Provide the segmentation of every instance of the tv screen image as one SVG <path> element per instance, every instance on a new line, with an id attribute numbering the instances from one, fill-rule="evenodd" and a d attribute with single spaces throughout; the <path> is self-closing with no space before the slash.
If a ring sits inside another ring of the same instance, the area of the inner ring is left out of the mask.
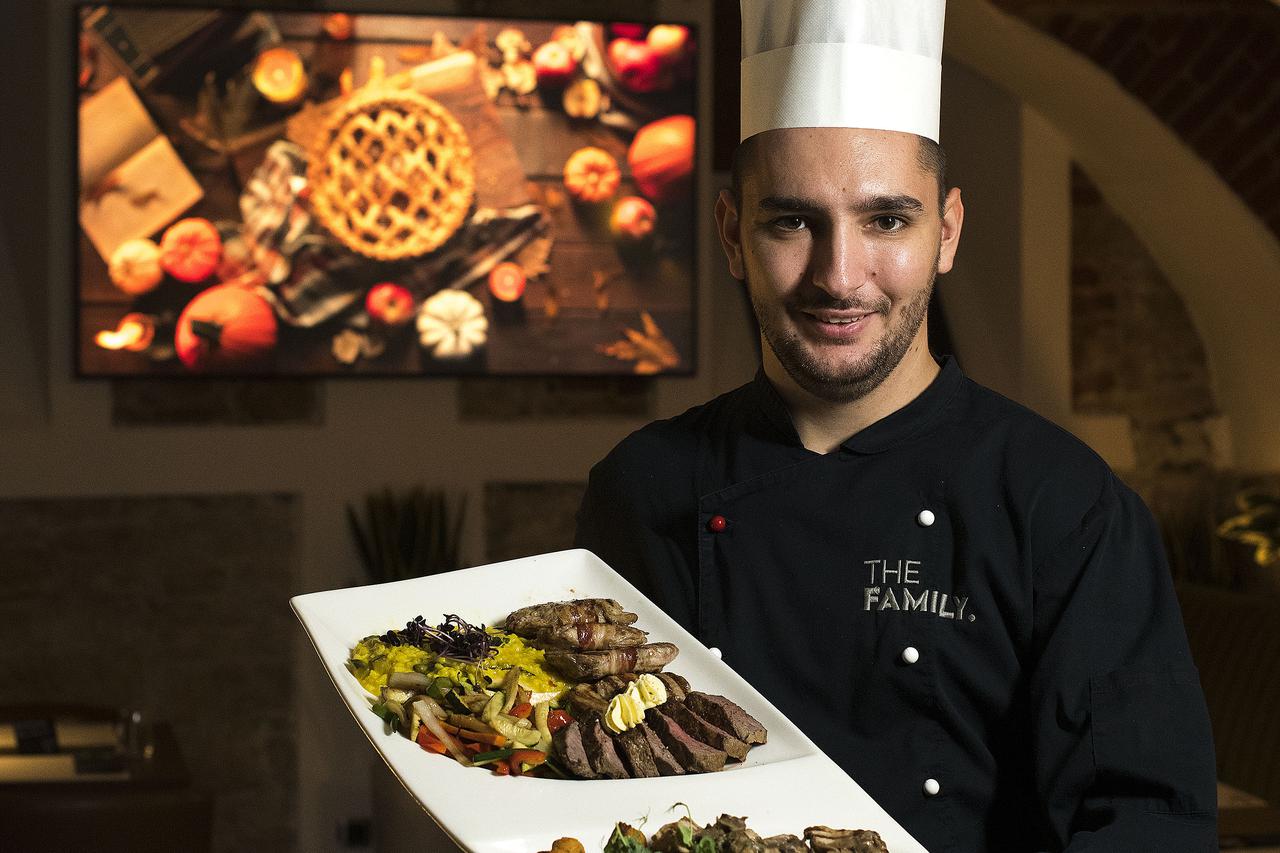
<path id="1" fill-rule="evenodd" d="M 695 290 L 696 31 L 681 23 L 521 20 L 332 12 L 291 12 L 95 5 L 77 8 L 80 65 L 77 119 L 79 252 L 76 277 L 77 373 L 86 377 L 164 376 L 583 375 L 689 373 L 694 368 Z"/>

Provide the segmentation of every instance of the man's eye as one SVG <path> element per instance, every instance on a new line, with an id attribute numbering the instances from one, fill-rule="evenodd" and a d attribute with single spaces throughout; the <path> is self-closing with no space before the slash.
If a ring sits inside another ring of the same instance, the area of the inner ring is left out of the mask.
<path id="1" fill-rule="evenodd" d="M 900 230 L 906 226 L 907 222 L 903 219 L 895 215 L 882 215 L 874 219 L 873 223 L 877 229 L 886 232 L 890 232 Z"/>
<path id="2" fill-rule="evenodd" d="M 799 216 L 785 216 L 773 220 L 773 226 L 778 229 L 784 231 L 799 231 L 804 229 L 807 224 L 804 218 Z"/>

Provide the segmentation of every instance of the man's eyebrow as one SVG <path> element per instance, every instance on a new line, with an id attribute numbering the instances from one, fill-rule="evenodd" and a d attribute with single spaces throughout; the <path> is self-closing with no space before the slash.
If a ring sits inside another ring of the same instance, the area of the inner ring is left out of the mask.
<path id="1" fill-rule="evenodd" d="M 925 207 L 920 200 L 912 196 L 904 194 L 870 196 L 857 201 L 852 208 L 855 213 L 924 213 Z M 767 196 L 760 199 L 757 205 L 760 210 L 766 212 L 801 212 L 821 210 L 825 205 L 815 200 L 796 196 Z"/>
<path id="2" fill-rule="evenodd" d="M 822 205 L 814 200 L 793 196 L 767 196 L 760 199 L 757 206 L 763 211 L 771 212 L 788 211 L 809 211 L 821 209 Z"/>
<path id="3" fill-rule="evenodd" d="M 925 208 L 922 202 L 915 197 L 903 194 L 895 195 L 882 195 L 870 197 L 861 201 L 854 206 L 857 211 L 863 213 L 881 212 L 888 213 L 906 212 L 923 213 Z"/>

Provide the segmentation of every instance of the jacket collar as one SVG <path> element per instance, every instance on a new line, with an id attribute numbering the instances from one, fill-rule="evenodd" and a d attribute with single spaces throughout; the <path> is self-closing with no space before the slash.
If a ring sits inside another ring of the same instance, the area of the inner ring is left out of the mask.
<path id="1" fill-rule="evenodd" d="M 909 403 L 851 436 L 842 443 L 842 449 L 859 454 L 872 454 L 882 452 L 930 429 L 941 417 L 965 378 L 953 356 L 945 356 L 941 359 L 939 373 L 926 389 Z M 778 440 L 790 445 L 802 444 L 783 398 L 760 368 L 751 384 L 755 411 L 777 435 Z"/>

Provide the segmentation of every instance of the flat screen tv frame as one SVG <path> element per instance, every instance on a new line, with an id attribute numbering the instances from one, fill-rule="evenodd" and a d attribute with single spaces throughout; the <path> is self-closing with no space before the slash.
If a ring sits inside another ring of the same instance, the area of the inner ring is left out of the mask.
<path id="1" fill-rule="evenodd" d="M 610 376 L 688 376 L 697 373 L 699 350 L 698 318 L 705 315 L 706 288 L 699 283 L 709 231 L 702 214 L 709 210 L 706 200 L 711 126 L 709 70 L 711 32 L 708 5 L 667 2 L 602 4 L 579 2 L 541 2 L 536 16 L 529 16 L 528 3 L 506 2 L 447 3 L 347 0 L 274 3 L 269 0 L 236 4 L 169 1 L 161 3 L 134 2 L 108 5 L 135 10 L 164 9 L 244 12 L 258 10 L 285 16 L 346 12 L 357 16 L 357 37 L 360 15 L 408 15 L 454 19 L 488 18 L 534 27 L 545 21 L 604 20 L 604 13 L 619 11 L 612 23 L 677 23 L 689 27 L 696 50 L 689 78 L 682 82 L 697 135 L 693 170 L 686 202 L 675 207 L 675 215 L 685 214 L 681 263 L 687 277 L 687 327 L 668 333 L 658 312 L 648 312 L 642 303 L 623 308 L 609 302 L 608 281 L 597 296 L 602 328 L 609 327 L 609 334 L 591 343 L 591 353 L 597 366 L 565 365 L 554 356 L 522 363 L 488 357 L 487 342 L 463 358 L 435 358 L 413 321 L 399 343 L 401 350 L 422 349 L 425 367 L 404 369 L 403 360 L 391 369 L 377 359 L 378 336 L 390 327 L 372 320 L 364 329 L 356 323 L 354 347 L 359 351 L 352 364 L 334 362 L 327 370 L 282 368 L 279 358 L 252 362 L 246 367 L 216 363 L 194 369 L 168 351 L 132 353 L 134 366 L 124 369 L 85 362 L 96 334 L 113 331 L 107 322 L 92 328 L 86 323 L 81 287 L 83 266 L 90 261 L 105 269 L 107 263 L 94 252 L 80 224 L 79 209 L 83 196 L 79 172 L 80 129 L 76 63 L 64 70 L 70 114 L 69 185 L 63 194 L 70 199 L 70 239 L 81 246 L 70 253 L 71 359 L 76 379 L 244 377 L 303 379 L 487 376 L 567 377 Z M 492 295 L 480 285 L 470 289 L 482 295 L 489 333 L 497 336 L 528 318 L 555 327 L 535 298 L 525 305 L 496 304 L 498 317 L 490 311 Z M 100 5 L 58 0 L 49 15 L 65 19 L 71 57 L 80 52 L 83 11 Z M 653 247 L 644 243 L 618 246 L 624 264 L 648 266 L 651 281 L 659 278 L 645 252 Z M 592 217 L 596 233 L 618 242 L 598 205 L 572 203 L 577 215 Z M 158 323 L 162 337 L 181 317 L 181 311 L 173 311 Z M 626 156 L 619 156 L 625 190 L 643 196 L 629 180 Z M 525 291 L 529 295 L 539 283 L 531 276 Z M 203 281 L 206 290 L 219 282 L 213 278 Z M 660 221 L 665 209 L 660 203 L 656 208 Z M 338 350 L 335 332 L 331 350 Z M 159 244 L 163 232 L 152 235 Z M 167 274 L 164 285 L 175 284 Z M 419 339 L 406 345 L 403 338 Z"/>

